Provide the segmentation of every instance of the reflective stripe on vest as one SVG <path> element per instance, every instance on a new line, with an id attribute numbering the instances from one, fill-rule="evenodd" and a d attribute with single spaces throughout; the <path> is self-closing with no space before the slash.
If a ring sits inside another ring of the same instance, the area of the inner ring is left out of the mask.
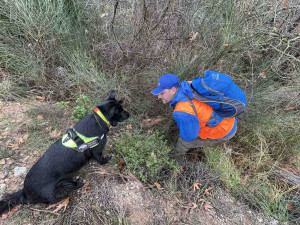
<path id="1" fill-rule="evenodd" d="M 202 139 L 219 139 L 224 137 L 230 132 L 234 125 L 235 119 L 234 117 L 232 118 L 225 119 L 219 124 L 215 127 L 207 127 L 206 124 L 211 117 L 213 112 L 213 111 L 212 107 L 207 104 L 201 102 L 197 100 L 193 99 L 192 101 L 196 109 L 198 115 L 198 119 L 200 123 L 200 130 L 198 136 Z M 177 103 L 175 108 L 174 111 L 184 112 L 192 115 L 196 115 L 192 107 L 188 101 L 186 102 L 182 101 Z"/>

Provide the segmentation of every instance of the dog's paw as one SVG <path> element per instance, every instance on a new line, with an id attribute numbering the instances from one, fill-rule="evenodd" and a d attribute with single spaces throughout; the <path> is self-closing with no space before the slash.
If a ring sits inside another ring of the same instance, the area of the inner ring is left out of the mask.
<path id="1" fill-rule="evenodd" d="M 74 181 L 74 183 L 76 187 L 76 188 L 80 188 L 84 186 L 84 183 L 77 180 L 78 181 Z"/>
<path id="2" fill-rule="evenodd" d="M 101 164 L 107 164 L 112 158 L 112 156 L 110 155 L 106 155 L 108 156 L 103 157 L 101 161 Z"/>

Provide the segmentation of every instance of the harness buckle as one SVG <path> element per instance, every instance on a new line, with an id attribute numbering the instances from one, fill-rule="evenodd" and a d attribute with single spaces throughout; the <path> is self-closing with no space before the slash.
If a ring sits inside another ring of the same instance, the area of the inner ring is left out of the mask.
<path id="1" fill-rule="evenodd" d="M 84 144 L 84 142 L 75 132 L 72 128 L 68 128 L 66 132 L 67 132 L 68 136 L 69 137 L 75 142 L 77 146 L 79 146 L 83 144 Z"/>

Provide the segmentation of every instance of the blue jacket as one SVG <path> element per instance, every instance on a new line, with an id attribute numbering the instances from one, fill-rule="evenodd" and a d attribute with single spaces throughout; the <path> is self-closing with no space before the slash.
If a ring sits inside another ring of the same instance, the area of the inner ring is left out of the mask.
<path id="1" fill-rule="evenodd" d="M 185 112 L 175 111 L 173 113 L 173 117 L 176 122 L 178 127 L 179 127 L 180 133 L 180 137 L 185 141 L 192 141 L 199 137 L 198 136 L 200 130 L 200 126 L 199 119 L 194 115 Z M 170 107 L 171 107 L 175 108 L 176 104 L 183 101 L 188 101 L 186 94 L 191 99 L 193 99 L 193 96 L 191 87 L 189 83 L 185 81 L 182 81 L 181 85 L 178 90 L 173 99 L 170 103 Z M 218 125 L 222 120 L 217 114 L 213 112 L 213 113 L 209 122 L 205 125 L 209 127 L 214 127 Z M 235 119 L 234 125 L 230 132 L 224 137 L 222 138 L 225 138 L 230 135 L 235 133 L 237 128 L 237 119 Z"/>

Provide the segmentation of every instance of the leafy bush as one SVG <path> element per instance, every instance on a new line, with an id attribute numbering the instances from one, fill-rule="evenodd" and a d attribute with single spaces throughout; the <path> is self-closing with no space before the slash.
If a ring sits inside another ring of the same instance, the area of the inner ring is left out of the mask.
<path id="1" fill-rule="evenodd" d="M 176 170 L 175 162 L 171 159 L 169 155 L 170 149 L 165 141 L 163 136 L 158 133 L 148 134 L 146 135 L 139 132 L 132 134 L 126 133 L 124 137 L 116 144 L 117 156 L 122 157 L 126 164 L 125 169 L 126 171 L 131 173 L 144 182 L 154 182 L 161 178 L 160 177 L 162 172 L 167 170 Z"/>
<path id="2" fill-rule="evenodd" d="M 75 107 L 74 108 L 72 114 L 72 119 L 76 122 L 77 122 L 83 118 L 88 113 L 92 106 L 93 105 L 91 100 L 87 96 L 83 95 L 78 98 L 77 98 L 76 102 L 77 106 Z"/>

